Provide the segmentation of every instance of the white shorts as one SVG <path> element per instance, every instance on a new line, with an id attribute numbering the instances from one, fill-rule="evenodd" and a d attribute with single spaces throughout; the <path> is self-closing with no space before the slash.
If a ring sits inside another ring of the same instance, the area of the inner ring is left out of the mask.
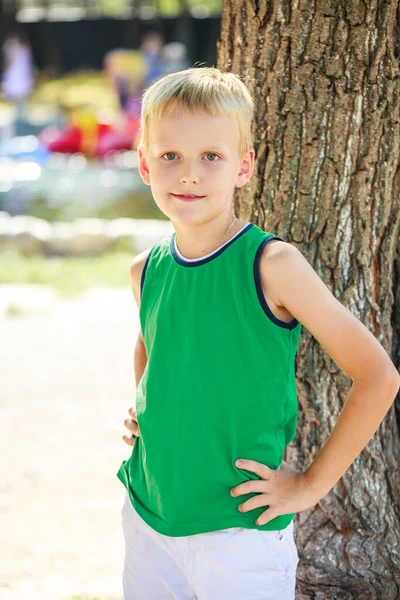
<path id="1" fill-rule="evenodd" d="M 293 521 L 285 529 L 268 531 L 236 527 L 188 536 L 173 537 L 160 534 L 148 525 L 138 514 L 126 493 L 122 514 L 123 531 L 125 540 L 125 555 L 123 577 L 124 600 L 295 600 L 296 571 L 299 559 L 293 535 Z"/>

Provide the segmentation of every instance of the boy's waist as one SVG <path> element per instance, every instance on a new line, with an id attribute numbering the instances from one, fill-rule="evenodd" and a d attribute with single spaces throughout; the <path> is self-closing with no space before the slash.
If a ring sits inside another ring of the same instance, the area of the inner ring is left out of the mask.
<path id="1" fill-rule="evenodd" d="M 245 513 L 240 513 L 235 505 L 229 501 L 225 504 L 220 502 L 217 510 L 215 506 L 212 514 L 204 515 L 204 505 L 205 499 L 199 499 L 193 503 L 193 498 L 186 496 L 187 504 L 183 506 L 174 504 L 170 505 L 164 498 L 163 515 L 156 512 L 150 500 L 139 498 L 136 490 L 129 486 L 127 490 L 133 507 L 139 516 L 151 527 L 159 533 L 174 537 L 187 536 L 233 528 L 241 528 L 267 530 L 284 529 L 292 520 L 295 514 L 280 515 L 262 527 L 257 526 L 255 522 L 259 515 L 266 510 L 267 506 L 261 507 Z M 168 512 L 168 520 L 164 514 Z"/>
<path id="2" fill-rule="evenodd" d="M 245 481 L 260 479 L 253 473 L 234 467 L 234 459 L 226 461 L 227 468 L 223 472 L 210 463 L 209 468 L 178 471 L 179 463 L 173 460 L 164 461 L 162 472 L 151 468 L 151 461 L 144 469 L 136 441 L 131 458 L 122 465 L 118 475 L 128 490 L 133 504 L 137 511 L 146 522 L 160 533 L 173 536 L 188 535 L 233 527 L 268 529 L 278 529 L 287 525 L 290 520 L 280 519 L 270 527 L 257 527 L 254 522 L 267 507 L 261 508 L 245 513 L 238 511 L 239 504 L 252 497 L 253 493 L 235 497 L 230 496 L 230 489 Z M 246 457 L 258 460 L 252 456 Z"/>

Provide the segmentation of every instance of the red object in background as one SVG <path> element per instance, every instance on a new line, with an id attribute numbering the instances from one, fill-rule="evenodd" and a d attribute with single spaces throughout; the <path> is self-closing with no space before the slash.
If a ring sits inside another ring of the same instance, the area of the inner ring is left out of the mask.
<path id="1" fill-rule="evenodd" d="M 113 130 L 112 124 L 111 124 L 108 122 L 98 122 L 97 124 L 97 128 L 98 136 L 100 137 Z"/>
<path id="2" fill-rule="evenodd" d="M 96 151 L 96 155 L 102 159 L 109 151 L 115 150 L 117 151 L 126 150 L 132 150 L 134 142 L 139 130 L 139 120 L 128 117 L 125 121 L 123 129 L 113 129 L 101 131 L 99 133 Z"/>
<path id="3" fill-rule="evenodd" d="M 55 128 L 47 128 L 40 134 L 40 140 L 51 152 L 68 153 L 76 153 L 80 151 L 82 140 L 82 132 L 78 127 L 75 126 L 62 130 Z"/>
<path id="4" fill-rule="evenodd" d="M 97 157 L 103 158 L 107 152 L 114 150 L 118 151 L 125 150 L 132 150 L 135 141 L 139 131 L 139 120 L 128 116 L 121 127 L 117 128 L 108 123 L 97 123 L 94 135 L 94 140 L 95 144 L 93 149 Z M 41 142 L 52 152 L 67 153 L 72 153 L 84 152 L 84 129 L 75 125 L 62 130 L 55 128 L 47 128 L 41 133 L 40 138 Z"/>

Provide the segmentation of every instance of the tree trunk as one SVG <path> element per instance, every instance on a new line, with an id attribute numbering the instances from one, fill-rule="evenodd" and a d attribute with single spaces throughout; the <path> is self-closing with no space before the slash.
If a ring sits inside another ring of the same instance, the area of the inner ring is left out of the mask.
<path id="1" fill-rule="evenodd" d="M 235 196 L 235 214 L 279 235 L 299 248 L 333 294 L 372 332 L 396 363 L 400 353 L 391 344 L 400 337 L 400 267 L 395 264 L 400 222 L 400 67 L 400 5 L 398 0 L 347 1 L 225 0 L 218 51 L 218 68 L 242 75 L 257 103 L 253 133 L 257 158 L 254 179 Z M 400 599 L 400 449 L 394 404 L 374 436 L 334 488 L 311 510 L 298 513 L 295 518 L 295 536 L 300 555 L 296 599 Z M 296 360 L 299 406 L 297 437 L 288 447 L 287 461 L 304 471 L 314 459 L 331 432 L 349 393 L 351 380 L 304 328 Z M 394 287 L 397 286 L 397 309 L 394 303 Z"/>

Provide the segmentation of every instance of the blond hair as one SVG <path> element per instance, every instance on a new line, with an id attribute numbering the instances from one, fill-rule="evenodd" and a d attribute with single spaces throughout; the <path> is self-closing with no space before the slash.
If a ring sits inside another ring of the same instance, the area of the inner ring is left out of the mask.
<path id="1" fill-rule="evenodd" d="M 225 112 L 232 118 L 236 119 L 239 127 L 239 152 L 242 157 L 253 146 L 251 128 L 254 106 L 254 101 L 248 89 L 238 76 L 232 73 L 225 72 L 213 67 L 202 67 L 200 68 L 191 68 L 169 74 L 154 82 L 143 94 L 141 112 L 141 134 L 140 145 L 147 149 L 149 142 L 149 121 L 152 117 L 161 118 L 165 111 L 183 107 L 191 113 L 204 112 L 214 116 Z"/>

